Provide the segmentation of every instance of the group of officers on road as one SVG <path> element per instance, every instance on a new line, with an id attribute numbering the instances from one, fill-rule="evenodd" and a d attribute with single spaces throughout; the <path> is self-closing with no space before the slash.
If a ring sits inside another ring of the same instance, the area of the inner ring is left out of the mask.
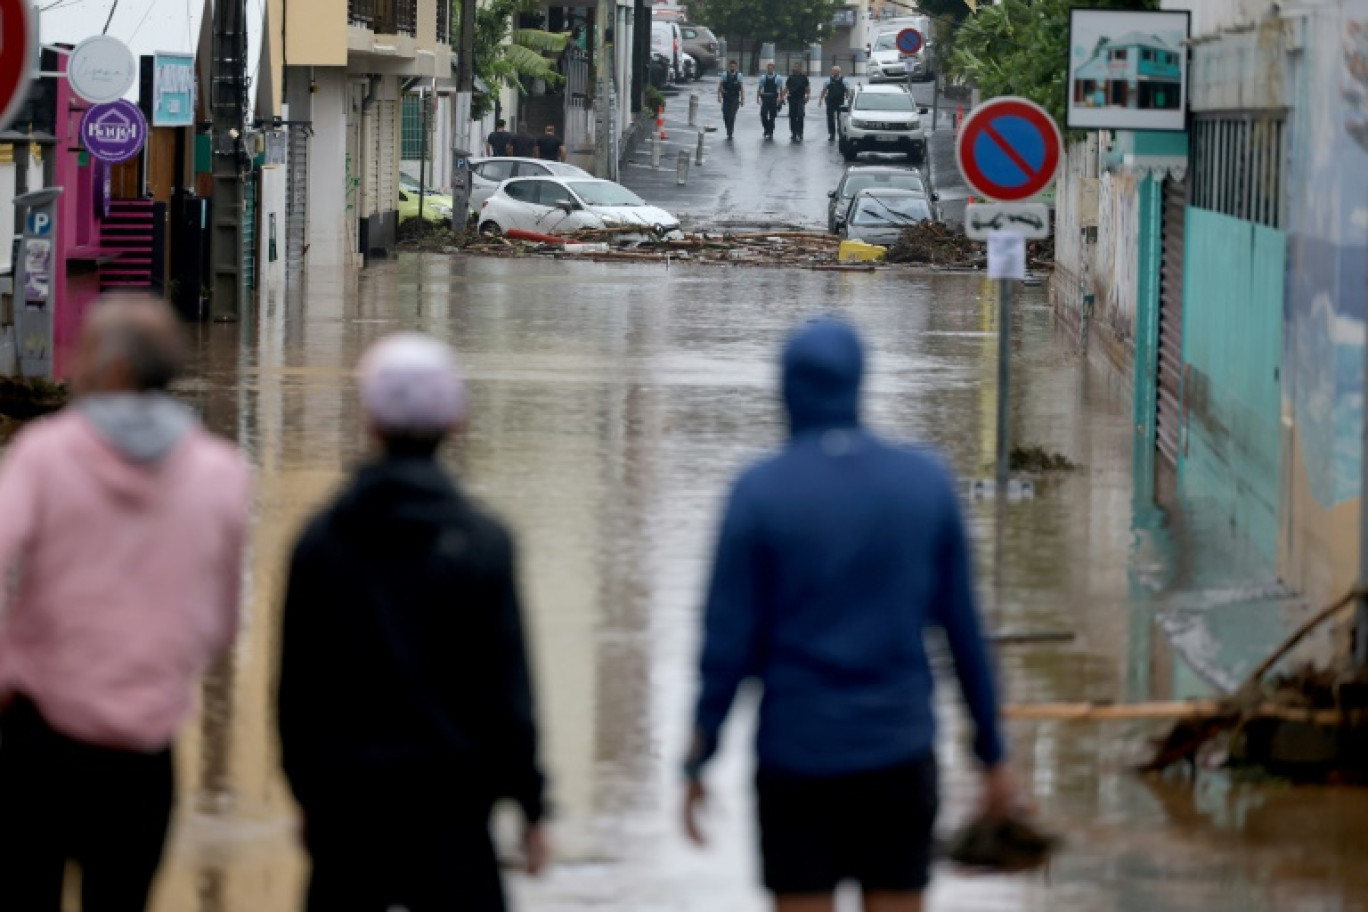
<path id="1" fill-rule="evenodd" d="M 760 78 L 756 93 L 765 139 L 773 138 L 779 112 L 787 103 L 792 142 L 803 142 L 806 105 L 810 97 L 811 81 L 802 73 L 802 63 L 794 63 L 791 75 L 786 79 L 777 74 L 775 64 L 771 62 L 766 67 L 766 71 Z M 731 60 L 719 84 L 718 100 L 722 107 L 728 141 L 733 138 L 737 112 L 744 103 L 744 85 L 736 60 Z M 832 66 L 830 78 L 820 92 L 818 106 L 825 105 L 829 143 L 836 140 L 838 111 L 854 91 L 846 84 L 839 66 Z"/>

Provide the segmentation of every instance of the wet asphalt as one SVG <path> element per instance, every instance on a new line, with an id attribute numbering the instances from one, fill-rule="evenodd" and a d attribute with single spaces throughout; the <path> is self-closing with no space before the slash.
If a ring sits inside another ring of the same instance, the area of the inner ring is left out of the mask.
<path id="1" fill-rule="evenodd" d="M 738 113 L 733 140 L 727 141 L 714 76 L 670 90 L 665 109 L 665 140 L 660 143 L 660 167 L 653 167 L 652 140 L 643 140 L 623 164 L 619 179 L 647 200 L 677 214 L 686 228 L 697 230 L 825 230 L 828 191 L 834 188 L 846 165 L 834 142 L 827 141 L 825 109 L 815 103 L 825 79 L 813 79 L 813 97 L 806 107 L 804 142 L 791 141 L 787 107 L 780 114 L 773 139 L 765 139 L 755 98 L 755 79 L 747 79 L 746 103 Z M 920 169 L 930 182 L 945 185 L 942 195 L 949 207 L 947 217 L 963 219 L 955 201 L 964 199 L 953 163 L 954 104 L 942 97 L 938 130 L 932 131 L 932 114 L 923 116 L 930 152 L 922 164 L 908 163 L 906 156 L 864 154 L 859 161 L 903 164 Z M 932 83 L 914 83 L 911 88 L 919 104 L 930 108 L 936 91 Z M 698 96 L 696 127 L 689 124 L 690 96 Z M 696 165 L 697 141 L 701 132 L 704 142 L 704 161 Z M 679 158 L 683 152 L 689 161 L 682 185 Z"/>
<path id="2" fill-rule="evenodd" d="M 387 332 L 416 328 L 445 338 L 459 351 L 470 381 L 472 427 L 445 459 L 476 495 L 509 521 L 518 537 L 547 768 L 552 779 L 558 864 L 541 880 L 509 877 L 515 908 L 527 912 L 761 912 L 750 798 L 752 698 L 743 699 L 709 779 L 714 796 L 709 850 L 693 850 L 680 835 L 678 762 L 685 748 L 706 563 L 727 482 L 750 460 L 783 441 L 784 424 L 774 391 L 776 349 L 789 328 L 814 313 L 839 312 L 860 325 L 872 352 L 865 417 L 880 433 L 938 445 L 965 481 L 990 474 L 996 411 L 996 294 L 979 277 L 891 270 L 869 273 L 488 259 L 406 254 L 358 275 L 318 271 L 247 324 L 199 328 L 195 371 L 178 392 L 246 450 L 259 473 L 245 627 L 232 661 L 213 674 L 177 753 L 181 799 L 155 912 L 283 912 L 299 908 L 305 871 L 294 806 L 278 773 L 272 703 L 283 565 L 294 534 L 364 453 L 352 368 L 365 346 Z M 1040 288 L 1023 289 L 1014 321 L 1014 438 L 1068 456 L 1080 469 L 1038 482 L 1035 499 L 1006 507 L 968 500 L 985 619 L 999 632 L 1070 632 L 1072 642 L 999 649 L 1005 695 L 1013 701 L 1169 699 L 1209 691 L 1155 623 L 1176 609 L 1186 613 L 1244 579 L 1222 556 L 1212 576 L 1193 572 L 1211 529 L 1186 530 L 1135 494 L 1129 386 L 1085 359 L 1057 328 Z M 928 906 L 932 911 L 1357 912 L 1368 908 L 1368 874 L 1359 845 L 1368 819 L 1368 794 L 1332 789 L 1295 790 L 1204 775 L 1196 784 L 1142 780 L 1129 772 L 1153 726 L 1013 723 L 1012 765 L 1045 819 L 1068 843 L 1047 874 L 981 879 L 938 867 Z M 949 681 L 940 691 L 945 832 L 972 813 L 977 787 L 958 698 Z M 741 132 L 735 173 L 709 189 L 691 184 L 697 207 L 762 196 L 752 185 L 767 169 L 764 145 Z M 818 219 L 825 186 L 775 197 L 774 217 Z M 835 152 L 818 142 L 789 151 L 808 173 L 826 178 Z M 500 819 L 501 839 L 512 856 L 509 820 Z M 1230 626 L 1251 631 L 1247 611 Z"/>

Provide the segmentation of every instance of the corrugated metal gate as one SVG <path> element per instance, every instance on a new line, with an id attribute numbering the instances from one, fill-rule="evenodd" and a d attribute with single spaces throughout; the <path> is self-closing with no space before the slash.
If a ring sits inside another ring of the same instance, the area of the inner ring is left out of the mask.
<path id="1" fill-rule="evenodd" d="M 379 131 L 377 124 L 381 117 L 378 101 L 362 118 L 362 131 L 361 140 L 363 151 L 363 172 L 362 199 L 359 217 L 363 220 L 379 211 L 380 157 Z"/>
<path id="2" fill-rule="evenodd" d="M 1169 180 L 1164 183 L 1158 353 L 1158 381 L 1156 423 L 1157 448 L 1163 459 L 1171 466 L 1176 467 L 1180 450 L 1183 394 L 1183 303 L 1185 228 L 1187 185 L 1185 181 Z"/>
<path id="3" fill-rule="evenodd" d="M 256 170 L 243 178 L 244 213 L 242 226 L 243 242 L 243 257 L 242 272 L 244 289 L 251 291 L 257 287 L 256 274 L 257 255 L 258 209 L 257 203 L 260 172 Z"/>
<path id="4" fill-rule="evenodd" d="M 302 124 L 290 124 L 289 129 L 286 201 L 286 267 L 289 272 L 303 268 L 307 231 L 308 197 L 308 154 L 310 133 L 307 126 Z"/>
<path id="5" fill-rule="evenodd" d="M 377 154 L 372 156 L 377 166 L 376 181 L 375 212 L 382 214 L 396 211 L 398 202 L 397 189 L 398 161 L 400 138 L 400 103 L 392 100 L 381 100 L 376 103 L 376 116 Z"/>

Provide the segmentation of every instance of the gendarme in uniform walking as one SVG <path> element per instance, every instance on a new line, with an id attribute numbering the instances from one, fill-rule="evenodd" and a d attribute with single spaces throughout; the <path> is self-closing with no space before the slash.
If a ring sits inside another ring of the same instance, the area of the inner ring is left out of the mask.
<path id="1" fill-rule="evenodd" d="M 738 70 L 738 63 L 734 60 L 729 62 L 727 71 L 720 81 L 718 91 L 718 99 L 722 106 L 724 122 L 728 141 L 733 138 L 737 111 L 744 103 L 744 85 Z"/>
<path id="2" fill-rule="evenodd" d="M 775 64 L 770 62 L 766 68 L 766 73 L 761 76 L 757 90 L 757 101 L 760 107 L 760 114 L 764 137 L 769 140 L 773 137 L 785 81 L 776 72 Z"/>
<path id="3" fill-rule="evenodd" d="M 833 66 L 831 72 L 831 77 L 823 88 L 818 100 L 819 104 L 825 103 L 829 142 L 836 141 L 837 123 L 839 115 L 839 110 L 845 103 L 851 92 L 849 88 L 845 83 L 839 66 Z"/>

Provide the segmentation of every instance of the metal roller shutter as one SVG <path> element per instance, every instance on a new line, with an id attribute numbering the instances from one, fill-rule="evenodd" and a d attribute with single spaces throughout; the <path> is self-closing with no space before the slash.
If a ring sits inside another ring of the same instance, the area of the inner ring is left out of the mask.
<path id="1" fill-rule="evenodd" d="M 1157 448 L 1162 458 L 1171 466 L 1177 466 L 1181 442 L 1183 367 L 1182 350 L 1184 262 L 1184 233 L 1187 187 L 1186 182 L 1169 180 L 1165 182 L 1162 239 L 1158 359 L 1158 387 L 1156 425 Z"/>

